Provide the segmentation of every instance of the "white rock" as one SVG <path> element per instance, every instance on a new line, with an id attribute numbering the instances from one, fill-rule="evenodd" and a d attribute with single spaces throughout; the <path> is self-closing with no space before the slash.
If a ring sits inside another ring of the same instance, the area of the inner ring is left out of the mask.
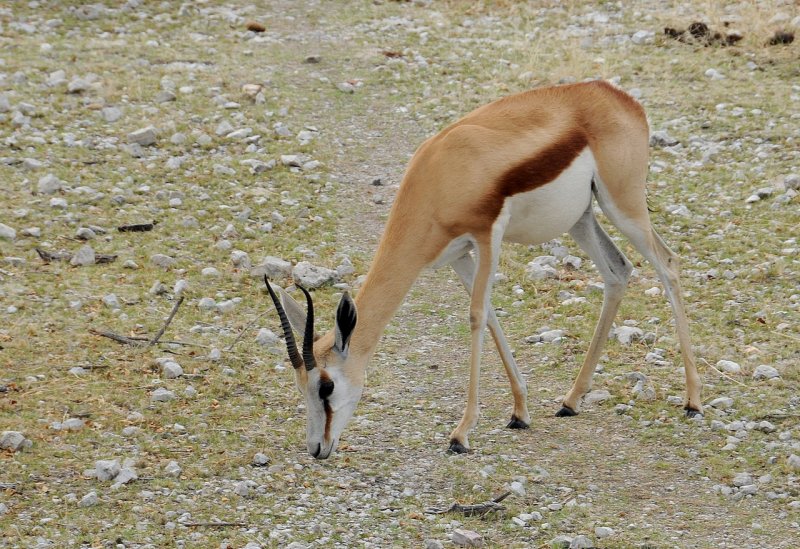
<path id="1" fill-rule="evenodd" d="M 61 428 L 65 430 L 74 431 L 80 430 L 84 428 L 85 424 L 83 420 L 79 418 L 70 418 L 61 423 Z"/>
<path id="2" fill-rule="evenodd" d="M 764 380 L 776 378 L 780 377 L 779 371 L 775 368 L 771 366 L 767 365 L 759 365 L 754 371 L 752 376 L 754 380 Z"/>
<path id="3" fill-rule="evenodd" d="M 627 326 L 619 326 L 614 331 L 614 336 L 622 345 L 630 345 L 632 342 L 641 340 L 644 336 L 644 331 L 637 327 Z"/>
<path id="4" fill-rule="evenodd" d="M 705 71 L 705 76 L 710 78 L 713 80 L 719 80 L 727 78 L 721 73 L 715 69 L 711 68 Z"/>
<path id="5" fill-rule="evenodd" d="M 9 226 L 2 223 L 0 223 L 0 239 L 13 240 L 16 238 L 16 230 Z"/>
<path id="6" fill-rule="evenodd" d="M 455 545 L 463 547 L 483 547 L 483 538 L 479 533 L 464 529 L 455 529 L 452 534 L 451 540 Z"/>
<path id="7" fill-rule="evenodd" d="M 600 403 L 605 401 L 612 397 L 611 396 L 610 392 L 606 390 L 593 390 L 585 395 L 584 400 L 584 404 L 590 405 Z"/>
<path id="8" fill-rule="evenodd" d="M 70 264 L 74 266 L 84 266 L 91 265 L 95 264 L 96 258 L 95 252 L 91 246 L 85 245 L 80 248 L 73 256 L 70 261 Z"/>
<path id="9" fill-rule="evenodd" d="M 80 239 L 85 241 L 94 239 L 97 235 L 91 228 L 85 227 L 79 227 L 76 232 L 76 238 Z"/>
<path id="10" fill-rule="evenodd" d="M 595 534 L 598 539 L 604 539 L 608 537 L 612 536 L 616 533 L 612 528 L 608 527 L 601 526 L 595 528 Z"/>
<path id="11" fill-rule="evenodd" d="M 173 361 L 167 361 L 162 364 L 161 367 L 162 372 L 165 378 L 170 379 L 174 379 L 182 376 L 184 372 L 181 366 L 177 362 Z"/>
<path id="12" fill-rule="evenodd" d="M 281 155 L 280 158 L 281 164 L 288 167 L 301 167 L 302 163 L 300 156 L 295 154 L 289 155 Z"/>
<path id="13" fill-rule="evenodd" d="M 640 30 L 635 33 L 631 36 L 631 40 L 634 44 L 639 45 L 650 44 L 654 42 L 655 37 L 655 33 L 652 31 L 644 30 Z"/>
<path id="14" fill-rule="evenodd" d="M 258 333 L 256 337 L 256 341 L 259 345 L 266 346 L 275 345 L 279 342 L 279 338 L 275 333 L 270 330 L 265 328 L 261 328 Z"/>
<path id="15" fill-rule="evenodd" d="M 216 303 L 214 299 L 210 297 L 202 297 L 198 302 L 198 306 L 200 309 L 207 310 L 216 309 Z"/>
<path id="16" fill-rule="evenodd" d="M 59 209 L 65 209 L 69 206 L 65 198 L 57 198 L 55 197 L 50 199 L 49 204 L 52 208 Z"/>
<path id="17" fill-rule="evenodd" d="M 249 269 L 251 266 L 251 262 L 249 256 L 246 252 L 239 250 L 235 250 L 231 252 L 231 260 L 234 266 L 245 269 Z"/>
<path id="18" fill-rule="evenodd" d="M 734 403 L 733 399 L 729 397 L 719 397 L 709 402 L 709 406 L 722 410 L 725 410 L 733 407 Z"/>
<path id="19" fill-rule="evenodd" d="M 123 115 L 123 111 L 119 108 L 115 107 L 104 107 L 101 112 L 103 118 L 107 123 L 111 123 L 115 122 L 120 119 Z"/>
<path id="20" fill-rule="evenodd" d="M 217 127 L 215 131 L 216 135 L 223 137 L 234 131 L 234 128 L 230 122 L 224 119 Z"/>
<path id="21" fill-rule="evenodd" d="M 796 472 L 800 471 L 800 456 L 795 454 L 791 454 L 787 459 L 787 464 L 792 471 Z"/>
<path id="22" fill-rule="evenodd" d="M 169 256 L 162 254 L 153 254 L 150 259 L 151 263 L 160 267 L 167 268 L 173 265 L 176 261 L 175 259 Z"/>
<path id="23" fill-rule="evenodd" d="M 180 466 L 177 462 L 173 460 L 168 463 L 164 468 L 164 473 L 168 476 L 178 478 L 182 472 L 182 468 Z"/>
<path id="24" fill-rule="evenodd" d="M 216 306 L 218 311 L 223 314 L 231 312 L 235 307 L 237 303 L 233 300 L 227 300 L 216 303 Z"/>
<path id="25" fill-rule="evenodd" d="M 121 467 L 118 460 L 114 459 L 115 460 L 100 460 L 95 462 L 95 475 L 98 480 L 105 481 L 112 480 L 120 473 Z"/>
<path id="26" fill-rule="evenodd" d="M 30 443 L 21 432 L 13 431 L 4 431 L 0 436 L 0 449 L 6 450 L 10 450 L 13 452 L 19 451 L 26 447 L 30 446 Z"/>
<path id="27" fill-rule="evenodd" d="M 250 487 L 246 481 L 242 481 L 235 484 L 234 493 L 242 497 L 248 497 L 250 494 Z"/>
<path id="28" fill-rule="evenodd" d="M 269 457 L 264 454 L 259 452 L 255 454 L 252 461 L 252 465 L 256 467 L 264 467 L 270 463 Z"/>
<path id="29" fill-rule="evenodd" d="M 118 487 L 138 479 L 138 475 L 135 470 L 131 467 L 122 467 L 118 475 L 114 479 L 114 485 Z"/>
<path id="30" fill-rule="evenodd" d="M 551 548 L 556 549 L 567 549 L 569 548 L 573 538 L 569 536 L 563 535 L 559 535 L 554 538 L 550 540 L 549 544 Z"/>
<path id="31" fill-rule="evenodd" d="M 157 388 L 151 395 L 151 401 L 156 402 L 167 402 L 175 399 L 176 395 L 171 391 L 164 388 Z"/>
<path id="32" fill-rule="evenodd" d="M 128 142 L 137 144 L 143 147 L 152 145 L 156 143 L 156 134 L 154 126 L 147 126 L 147 127 L 139 129 L 128 134 Z"/>
<path id="33" fill-rule="evenodd" d="M 509 486 L 510 491 L 519 496 L 524 497 L 526 494 L 526 490 L 524 486 L 521 482 L 517 481 L 512 481 Z"/>
<path id="34" fill-rule="evenodd" d="M 324 285 L 333 283 L 337 277 L 336 271 L 319 266 L 314 265 L 306 261 L 302 261 L 297 264 L 292 271 L 292 276 L 296 282 L 308 289 L 318 288 Z"/>
<path id="35" fill-rule="evenodd" d="M 541 341 L 548 343 L 558 342 L 564 337 L 565 333 L 563 330 L 548 330 L 543 332 L 539 334 Z"/>
<path id="36" fill-rule="evenodd" d="M 185 293 L 188 288 L 188 281 L 184 279 L 178 279 L 175 283 L 173 288 L 173 292 L 176 297 L 178 297 Z"/>
<path id="37" fill-rule="evenodd" d="M 354 93 L 356 89 L 354 85 L 348 82 L 344 82 L 337 84 L 337 89 L 345 93 L 349 93 L 350 94 Z"/>
<path id="38" fill-rule="evenodd" d="M 52 174 L 47 174 L 39 179 L 37 187 L 38 192 L 44 194 L 52 194 L 58 191 L 62 188 L 63 182 L 58 178 Z"/>
<path id="39" fill-rule="evenodd" d="M 534 262 L 529 262 L 525 269 L 525 274 L 528 279 L 533 280 L 553 279 L 558 278 L 558 272 L 553 266 L 538 264 Z"/>
<path id="40" fill-rule="evenodd" d="M 207 267 L 202 269 L 201 274 L 202 276 L 207 277 L 211 277 L 216 278 L 221 276 L 221 274 L 219 270 L 213 267 Z"/>
<path id="41" fill-rule="evenodd" d="M 78 504 L 79 507 L 83 508 L 95 506 L 99 503 L 99 499 L 95 491 L 91 491 L 82 498 Z"/>
<path id="42" fill-rule="evenodd" d="M 277 257 L 271 256 L 266 256 L 260 264 L 252 268 L 250 272 L 252 276 L 262 278 L 266 276 L 271 279 L 280 279 L 289 277 L 292 273 L 292 264 L 289 262 Z"/>
<path id="43" fill-rule="evenodd" d="M 86 79 L 75 77 L 69 83 L 67 89 L 68 93 L 80 93 L 85 91 L 89 89 L 90 83 Z"/>
<path id="44" fill-rule="evenodd" d="M 118 298 L 115 294 L 107 294 L 102 298 L 103 304 L 112 309 L 120 309 L 121 305 Z"/>
<path id="45" fill-rule="evenodd" d="M 593 541 L 588 537 L 584 535 L 579 535 L 572 539 L 568 549 L 593 549 L 594 547 Z"/>
<path id="46" fill-rule="evenodd" d="M 754 484 L 754 480 L 751 474 L 747 472 L 743 472 L 741 473 L 737 473 L 732 480 L 732 484 L 737 487 L 740 487 Z"/>
<path id="47" fill-rule="evenodd" d="M 716 363 L 716 367 L 720 370 L 729 373 L 735 373 L 737 374 L 741 372 L 741 368 L 739 364 L 735 362 L 727 360 L 720 360 Z"/>

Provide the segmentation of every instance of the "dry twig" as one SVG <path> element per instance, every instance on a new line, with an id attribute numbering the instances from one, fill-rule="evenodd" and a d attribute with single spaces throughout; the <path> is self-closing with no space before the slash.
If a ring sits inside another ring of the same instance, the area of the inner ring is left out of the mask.
<path id="1" fill-rule="evenodd" d="M 165 323 L 159 331 L 150 342 L 148 346 L 152 346 L 156 344 L 164 333 L 169 325 L 172 321 L 178 309 L 184 300 L 184 296 L 180 296 L 174 305 Z"/>
<path id="2" fill-rule="evenodd" d="M 511 494 L 510 490 L 493 499 L 482 503 L 469 505 L 464 505 L 457 503 L 453 503 L 449 508 L 443 509 L 430 508 L 425 511 L 431 514 L 444 514 L 452 512 L 461 513 L 466 516 L 481 516 L 493 511 L 501 511 L 507 508 L 499 504 Z"/>
<path id="3" fill-rule="evenodd" d="M 241 522 L 192 522 L 190 523 L 180 523 L 184 526 L 189 527 L 209 527 L 213 528 L 236 527 L 244 527 L 248 524 Z"/>

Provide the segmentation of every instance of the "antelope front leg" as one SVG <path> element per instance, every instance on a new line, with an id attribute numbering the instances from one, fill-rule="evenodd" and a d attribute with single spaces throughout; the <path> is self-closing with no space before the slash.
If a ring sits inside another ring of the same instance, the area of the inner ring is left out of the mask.
<path id="1" fill-rule="evenodd" d="M 479 415 L 479 379 L 481 355 L 487 323 L 493 274 L 496 270 L 502 236 L 509 218 L 508 208 L 504 208 L 494 225 L 490 237 L 476 240 L 474 247 L 478 265 L 472 287 L 472 293 L 470 305 L 471 348 L 469 384 L 467 398 L 467 404 L 462 418 L 455 430 L 451 434 L 449 452 L 462 453 L 469 451 L 468 433 L 476 426 Z"/>

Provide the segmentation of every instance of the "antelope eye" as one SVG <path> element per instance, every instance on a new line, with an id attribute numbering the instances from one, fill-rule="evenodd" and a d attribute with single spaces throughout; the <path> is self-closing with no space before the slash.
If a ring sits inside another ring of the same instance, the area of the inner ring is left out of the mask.
<path id="1" fill-rule="evenodd" d="M 324 380 L 320 382 L 319 395 L 320 399 L 324 400 L 328 398 L 332 393 L 334 389 L 334 382 L 331 380 Z"/>

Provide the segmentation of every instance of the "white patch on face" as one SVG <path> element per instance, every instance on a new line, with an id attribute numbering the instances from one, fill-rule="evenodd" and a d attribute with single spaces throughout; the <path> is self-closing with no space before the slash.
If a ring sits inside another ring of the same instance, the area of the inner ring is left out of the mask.
<path id="1" fill-rule="evenodd" d="M 326 414 L 324 401 L 319 397 L 320 378 L 318 369 L 312 370 L 309 374 L 309 382 L 306 393 L 307 413 L 307 449 L 312 456 L 321 459 L 325 459 L 336 449 L 340 435 L 351 418 L 360 399 L 363 389 L 350 383 L 347 377 L 343 375 L 340 368 L 329 368 L 325 370 L 328 376 L 334 384 L 334 390 L 327 399 L 329 410 Z M 332 414 L 327 435 L 325 431 L 328 418 L 328 413 Z"/>

